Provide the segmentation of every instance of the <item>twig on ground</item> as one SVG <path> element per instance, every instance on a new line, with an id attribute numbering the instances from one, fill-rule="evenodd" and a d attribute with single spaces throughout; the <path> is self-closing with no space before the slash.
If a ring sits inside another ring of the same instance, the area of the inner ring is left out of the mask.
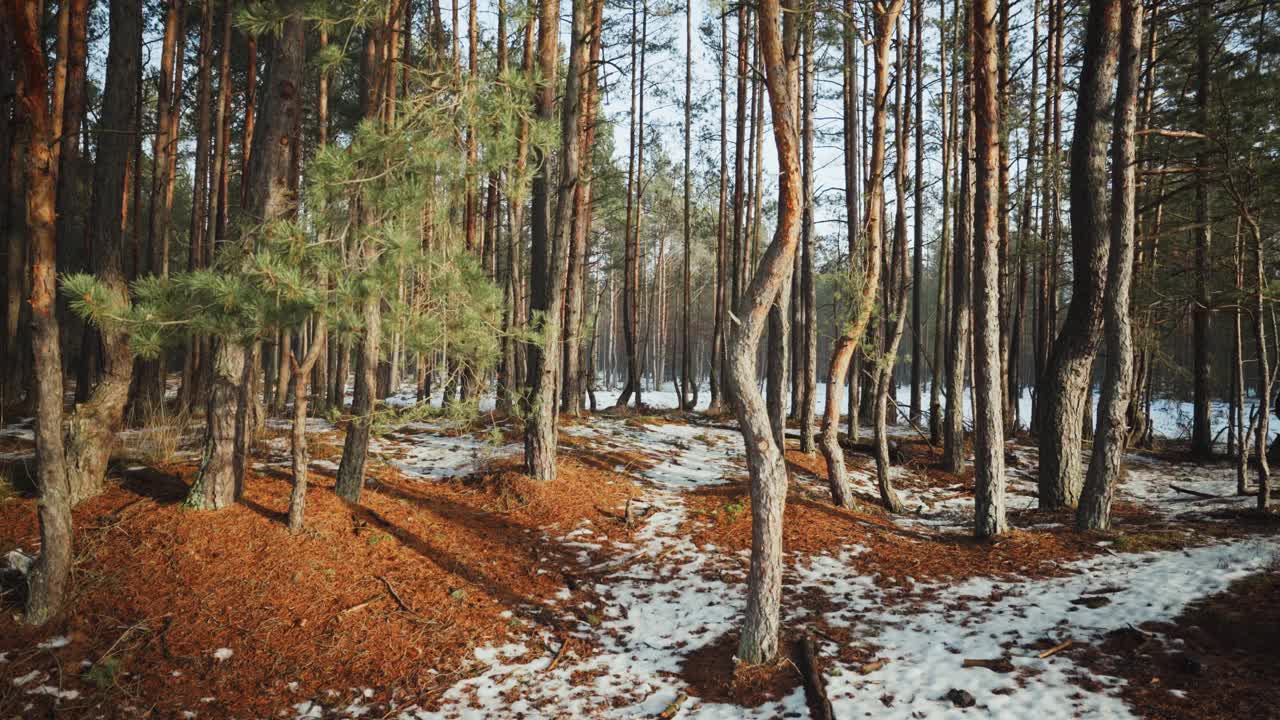
<path id="1" fill-rule="evenodd" d="M 566 635 L 562 640 L 560 647 L 544 672 L 549 672 L 555 669 L 563 658 L 571 643 L 572 638 Z"/>
<path id="2" fill-rule="evenodd" d="M 1073 644 L 1073 639 L 1068 639 L 1060 643 L 1039 653 L 1037 658 L 1046 659 L 1072 646 Z"/>

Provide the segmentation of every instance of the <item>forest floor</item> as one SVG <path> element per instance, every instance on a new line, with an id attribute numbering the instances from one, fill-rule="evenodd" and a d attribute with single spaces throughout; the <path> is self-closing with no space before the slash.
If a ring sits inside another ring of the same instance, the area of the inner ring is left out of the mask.
<path id="1" fill-rule="evenodd" d="M 323 421 L 311 420 L 312 475 L 307 532 L 292 537 L 283 526 L 290 488 L 287 424 L 272 421 L 255 455 L 242 503 L 221 512 L 188 512 L 181 503 L 194 472 L 197 432 L 130 431 L 106 493 L 77 507 L 73 610 L 51 627 L 29 629 L 17 623 L 23 585 L 14 572 L 0 586 L 0 717 L 313 718 L 808 717 L 805 692 L 791 650 L 802 637 L 814 640 L 836 717 L 1157 718 L 1265 717 L 1280 703 L 1273 672 L 1280 657 L 1280 522 L 1237 495 L 1230 465 L 1193 465 L 1172 451 L 1131 453 L 1110 533 L 1077 534 L 1070 514 L 1035 511 L 1034 446 L 1008 445 L 1011 533 L 993 543 L 971 541 L 972 477 L 939 471 L 939 453 L 905 425 L 894 430 L 901 456 L 893 477 L 908 511 L 895 518 L 878 509 L 871 457 L 848 455 L 858 502 L 850 511 L 831 506 L 822 462 L 787 443 L 792 477 L 785 517 L 784 660 L 764 668 L 736 669 L 732 660 L 745 594 L 752 514 L 739 434 L 730 419 L 658 411 L 563 419 L 559 481 L 541 486 L 519 475 L 519 436 L 490 416 L 467 425 L 441 420 L 408 423 L 374 442 L 368 487 L 357 507 L 331 493 L 342 433 Z M 37 549 L 35 502 L 23 474 L 32 446 L 29 424 L 0 429 L 0 554 Z M 1203 498 L 1172 490 L 1173 485 L 1216 497 Z"/>

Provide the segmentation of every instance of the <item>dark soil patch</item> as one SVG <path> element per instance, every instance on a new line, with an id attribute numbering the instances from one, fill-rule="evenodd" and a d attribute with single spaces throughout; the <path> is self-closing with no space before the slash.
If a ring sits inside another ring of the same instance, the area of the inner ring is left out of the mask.
<path id="1" fill-rule="evenodd" d="M 743 666 L 735 660 L 738 643 L 738 632 L 730 632 L 711 643 L 689 654 L 682 663 L 680 676 L 687 686 L 687 692 L 705 702 L 730 703 L 752 708 L 781 699 L 801 685 L 802 679 L 794 664 L 785 657 L 767 665 Z M 784 637 L 781 643 L 783 647 L 790 647 L 791 643 Z"/>
<path id="2" fill-rule="evenodd" d="M 1067 651 L 1093 674 L 1108 674 L 1128 680 L 1121 694 L 1144 717 L 1162 720 L 1216 720 L 1275 717 L 1280 704 L 1280 686 L 1275 679 L 1275 669 L 1280 663 L 1280 569 L 1274 568 L 1238 581 L 1218 595 L 1196 601 L 1170 623 L 1150 623 L 1139 628 L 1126 628 L 1110 633 L 1101 643 Z"/>

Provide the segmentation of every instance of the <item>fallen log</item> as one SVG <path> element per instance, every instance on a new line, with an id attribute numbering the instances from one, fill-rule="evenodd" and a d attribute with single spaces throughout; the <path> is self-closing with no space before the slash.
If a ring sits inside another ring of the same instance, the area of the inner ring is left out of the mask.
<path id="1" fill-rule="evenodd" d="M 1175 491 L 1203 499 L 1218 499 L 1225 496 L 1216 495 L 1179 486 L 1174 484 L 1170 484 L 1170 488 Z"/>
<path id="2" fill-rule="evenodd" d="M 824 681 L 819 664 L 815 643 L 810 635 L 804 634 L 796 644 L 796 665 L 803 679 L 807 702 L 811 712 L 811 717 L 817 720 L 835 720 L 831 703 L 827 694 Z"/>

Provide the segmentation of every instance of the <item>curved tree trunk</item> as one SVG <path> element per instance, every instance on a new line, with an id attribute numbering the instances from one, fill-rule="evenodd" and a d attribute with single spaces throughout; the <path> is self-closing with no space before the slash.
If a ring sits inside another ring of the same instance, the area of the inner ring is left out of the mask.
<path id="1" fill-rule="evenodd" d="M 757 350 L 766 319 L 793 266 L 799 235 L 802 204 L 797 127 L 795 121 L 797 74 L 797 6 L 789 5 L 785 16 L 777 0 L 761 0 L 759 7 L 759 34 L 780 173 L 777 230 L 735 310 L 738 321 L 732 328 L 727 345 L 732 404 L 743 436 L 751 482 L 752 548 L 744 622 L 736 657 L 747 664 L 767 663 L 776 657 L 779 643 L 782 572 L 782 523 L 786 497 L 787 473 L 783 451 L 774 440 L 765 404 L 756 383 Z"/>
<path id="2" fill-rule="evenodd" d="M 881 273 L 883 236 L 883 172 L 885 156 L 886 111 L 888 95 L 888 54 L 894 31 L 904 0 L 892 0 L 876 18 L 875 53 L 875 87 L 870 166 L 866 184 L 867 190 L 866 230 L 867 248 L 860 293 L 852 318 L 833 347 L 827 378 L 826 401 L 820 445 L 825 460 L 834 504 L 846 508 L 853 499 L 848 484 L 843 451 L 838 442 L 838 430 L 841 396 L 852 357 L 864 335 L 876 301 Z"/>
<path id="3" fill-rule="evenodd" d="M 1110 99 L 1117 58 L 1120 19 L 1119 0 L 1098 0 L 1090 5 L 1086 31 L 1083 66 L 1079 87 L 1075 126 L 1071 148 L 1070 205 L 1074 270 L 1072 296 L 1062 330 L 1054 344 L 1047 371 L 1040 380 L 1038 392 L 1040 420 L 1038 424 L 1040 459 L 1038 474 L 1039 505 L 1042 510 L 1077 506 L 1083 479 L 1081 463 L 1081 434 L 1085 402 L 1089 402 L 1090 371 L 1100 338 L 1106 265 L 1110 242 L 1106 200 L 1107 156 Z"/>

